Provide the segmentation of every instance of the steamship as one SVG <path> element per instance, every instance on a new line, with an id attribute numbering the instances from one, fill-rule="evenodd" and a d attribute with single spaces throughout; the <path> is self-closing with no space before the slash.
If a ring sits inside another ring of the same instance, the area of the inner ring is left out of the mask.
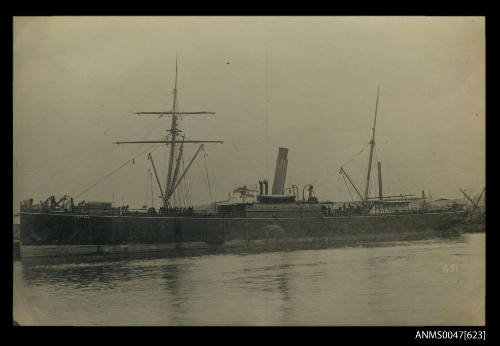
<path id="1" fill-rule="evenodd" d="M 161 196 L 162 206 L 157 209 L 152 207 L 142 210 L 131 210 L 126 206 L 115 207 L 109 202 L 77 202 L 67 194 L 58 200 L 53 196 L 35 205 L 32 198 L 22 201 L 20 205 L 21 242 L 21 258 L 32 258 L 83 255 L 120 255 L 157 253 L 175 256 L 184 254 L 215 251 L 230 252 L 275 251 L 361 245 L 376 242 L 424 239 L 457 235 L 453 227 L 467 218 L 466 211 L 456 208 L 431 209 L 424 195 L 418 198 L 412 195 L 382 196 L 381 166 L 378 162 L 379 184 L 379 197 L 369 197 L 369 188 L 374 145 L 378 103 L 378 92 L 366 183 L 364 194 L 342 166 L 339 173 L 350 183 L 360 200 L 350 203 L 320 202 L 315 196 L 314 187 L 308 183 L 302 190 L 302 199 L 297 184 L 285 189 L 288 158 L 288 149 L 279 147 L 271 190 L 267 179 L 259 180 L 259 191 L 243 186 L 233 191 L 233 197 L 226 201 L 214 203 L 214 210 L 198 210 L 192 207 L 180 208 L 174 206 L 172 199 L 191 166 L 207 144 L 223 144 L 221 140 L 187 140 L 179 128 L 178 118 L 188 115 L 214 115 L 214 112 L 182 112 L 177 110 L 177 61 L 172 111 L 136 112 L 141 116 L 155 115 L 171 117 L 171 126 L 165 139 L 156 141 L 115 142 L 120 145 L 141 143 L 164 144 L 169 150 L 167 173 L 162 186 L 162 180 L 157 171 L 150 152 L 148 156 Z M 181 175 L 180 170 L 184 145 L 200 145 Z"/>

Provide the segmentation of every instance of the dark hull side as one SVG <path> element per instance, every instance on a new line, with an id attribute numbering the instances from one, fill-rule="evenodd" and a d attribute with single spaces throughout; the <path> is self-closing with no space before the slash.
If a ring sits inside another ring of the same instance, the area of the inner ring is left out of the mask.
<path id="1" fill-rule="evenodd" d="M 63 214 L 55 214 L 39 212 L 21 212 L 21 258 L 36 257 L 99 254 L 119 254 L 157 252 L 168 252 L 174 254 L 189 251 L 265 251 L 343 246 L 385 241 L 394 241 L 435 238 L 456 235 L 454 226 L 464 222 L 465 216 L 462 212 L 442 212 L 419 214 L 364 216 L 340 216 L 276 218 L 192 217 L 111 216 Z"/>

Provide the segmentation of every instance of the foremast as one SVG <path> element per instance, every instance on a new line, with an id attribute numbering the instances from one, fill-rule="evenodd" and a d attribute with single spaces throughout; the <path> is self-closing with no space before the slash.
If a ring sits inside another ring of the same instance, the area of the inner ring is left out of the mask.
<path id="1" fill-rule="evenodd" d="M 172 116 L 170 133 L 172 142 L 170 148 L 170 152 L 168 164 L 167 179 L 165 191 L 166 191 L 164 203 L 166 206 L 171 194 L 171 182 L 172 168 L 175 151 L 175 147 L 177 134 L 179 130 L 177 128 L 177 116 L 176 112 L 177 94 L 177 79 L 178 69 L 177 56 L 176 58 L 175 81 L 173 93 L 173 101 Z"/>
<path id="2" fill-rule="evenodd" d="M 152 164 L 163 202 L 163 207 L 167 209 L 170 205 L 170 200 L 174 193 L 199 153 L 204 147 L 204 143 L 223 143 L 223 141 L 213 140 L 185 140 L 185 136 L 182 134 L 182 140 L 177 140 L 181 131 L 178 127 L 178 116 L 189 115 L 215 115 L 215 112 L 202 111 L 188 112 L 183 112 L 177 111 L 177 95 L 178 65 L 176 56 L 175 79 L 173 93 L 173 106 L 171 111 L 159 111 L 135 112 L 136 115 L 172 115 L 171 126 L 167 131 L 169 133 L 164 140 L 140 141 L 115 142 L 115 144 L 148 144 L 161 143 L 166 145 L 170 144 L 170 151 L 168 161 L 167 174 L 164 193 L 154 165 L 153 159 L 150 152 L 148 156 Z M 192 158 L 179 179 L 177 179 L 183 152 L 183 148 L 184 144 L 191 144 L 194 143 L 201 144 Z M 177 157 L 175 170 L 173 176 L 172 175 L 174 168 L 174 159 L 176 151 L 176 144 L 181 144 L 178 156 Z M 170 134 L 170 139 L 168 138 Z"/>

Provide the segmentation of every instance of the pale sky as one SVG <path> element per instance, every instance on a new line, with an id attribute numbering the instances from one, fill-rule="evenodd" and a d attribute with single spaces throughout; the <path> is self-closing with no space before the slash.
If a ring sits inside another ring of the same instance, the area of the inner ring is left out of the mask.
<path id="1" fill-rule="evenodd" d="M 148 150 L 149 145 L 115 145 L 116 140 L 161 140 L 170 126 L 170 117 L 132 115 L 134 111 L 171 110 L 176 53 L 179 61 L 178 109 L 184 111 L 214 111 L 216 116 L 186 116 L 180 126 L 189 139 L 222 139 L 224 144 L 207 144 L 205 157 L 199 155 L 188 173 L 191 204 L 202 204 L 210 201 L 204 159 L 208 168 L 212 200 L 226 199 L 229 191 L 240 185 L 255 186 L 260 178 L 272 181 L 278 146 L 289 148 L 286 186 L 313 184 L 319 200 L 349 200 L 350 196 L 338 171 L 342 164 L 360 186 L 364 188 L 377 90 L 380 85 L 375 154 L 373 165 L 371 195 L 377 195 L 376 161 L 382 161 L 384 194 L 432 192 L 433 197 L 462 198 L 459 188 L 480 192 L 485 183 L 485 20 L 481 17 L 37 17 L 15 17 L 14 22 L 14 53 L 13 120 L 14 210 L 18 210 L 19 201 L 32 197 L 37 202 L 52 195 L 58 198 L 67 193 L 75 197 L 86 187 L 135 156 L 135 164 L 129 164 L 84 194 L 78 199 L 107 201 L 139 207 L 145 202 L 149 179 L 147 153 L 152 150 L 163 184 L 166 179 L 166 148 L 161 146 Z M 185 149 L 185 165 L 198 147 L 194 143 Z M 266 122 L 266 89 L 268 101 Z"/>

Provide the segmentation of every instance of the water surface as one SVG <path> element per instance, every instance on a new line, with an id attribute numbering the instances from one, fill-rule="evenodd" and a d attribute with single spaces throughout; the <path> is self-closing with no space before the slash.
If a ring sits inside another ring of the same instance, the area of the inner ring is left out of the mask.
<path id="1" fill-rule="evenodd" d="M 225 254 L 194 257 L 48 265 L 14 262 L 14 319 L 22 325 L 68 325 L 75 326 L 98 325 L 318 325 L 485 325 L 485 234 L 469 234 L 456 239 L 419 241 L 394 243 L 381 246 L 299 251 L 241 255 Z"/>

